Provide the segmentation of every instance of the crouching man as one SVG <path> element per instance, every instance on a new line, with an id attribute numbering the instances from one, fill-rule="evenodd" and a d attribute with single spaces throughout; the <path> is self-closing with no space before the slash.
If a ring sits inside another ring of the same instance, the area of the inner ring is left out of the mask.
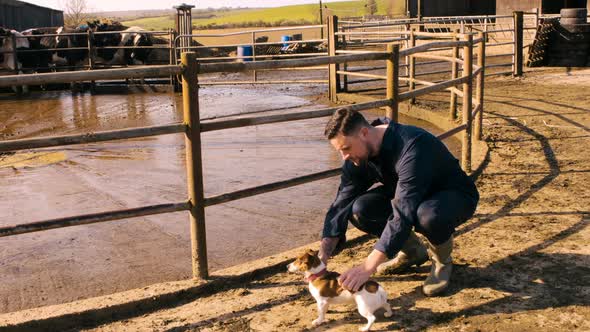
<path id="1" fill-rule="evenodd" d="M 338 193 L 325 218 L 319 257 L 326 263 L 337 248 L 343 244 L 347 227 L 349 221 L 360 230 L 379 237 L 374 249 L 362 264 L 352 268 L 341 275 L 339 281 L 345 288 L 356 291 L 374 272 L 397 273 L 413 265 L 419 266 L 430 258 L 432 262 L 431 272 L 423 284 L 423 291 L 428 297 L 440 294 L 448 287 L 452 269 L 452 237 L 455 227 L 463 223 L 473 215 L 479 199 L 479 194 L 473 182 L 461 169 L 458 161 L 438 138 L 420 128 L 379 120 L 370 125 L 361 113 L 339 108 L 326 125 L 325 134 L 331 144 L 341 155 L 344 161 Z M 426 237 L 428 250 L 413 231 L 420 233 Z"/>

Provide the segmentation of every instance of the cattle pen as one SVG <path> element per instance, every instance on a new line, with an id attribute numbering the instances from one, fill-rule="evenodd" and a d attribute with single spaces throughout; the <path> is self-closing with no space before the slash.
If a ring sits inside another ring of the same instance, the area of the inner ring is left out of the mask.
<path id="1" fill-rule="evenodd" d="M 370 22 L 354 21 L 345 19 L 331 27 L 327 24 L 319 25 L 257 29 L 226 33 L 191 33 L 192 29 L 179 27 L 165 31 L 146 31 L 136 32 L 114 31 L 93 31 L 23 36 L 6 37 L 4 42 L 13 44 L 9 50 L 0 50 L 3 55 L 11 54 L 13 63 L 9 64 L 13 69 L 6 74 L 57 72 L 67 70 L 89 70 L 138 66 L 133 63 L 110 61 L 100 58 L 99 53 L 116 53 L 138 51 L 151 52 L 150 65 L 179 64 L 181 52 L 194 51 L 200 63 L 217 62 L 255 62 L 271 59 L 305 58 L 335 54 L 340 52 L 381 48 L 388 42 L 402 42 L 407 47 L 419 45 L 425 36 L 412 37 L 411 31 L 438 33 L 443 32 L 485 32 L 489 60 L 486 64 L 486 75 L 522 74 L 527 52 L 534 38 L 540 17 L 538 13 L 515 12 L 514 15 L 500 15 L 445 17 L 424 17 L 420 19 L 402 19 Z M 313 66 L 309 67 L 272 69 L 271 71 L 290 70 L 298 73 L 294 78 L 273 80 L 260 77 L 269 70 L 251 70 L 251 75 L 242 77 L 238 80 L 200 80 L 202 85 L 329 83 L 330 79 L 336 79 L 344 92 L 352 85 L 365 83 L 376 77 L 367 77 L 363 80 L 349 81 L 348 76 L 362 77 L 363 72 L 386 68 L 351 68 L 348 75 L 329 78 L 328 66 Z M 23 55 L 40 56 L 46 52 L 66 54 L 83 53 L 83 62 L 31 67 L 18 66 L 18 57 Z M 18 49 L 15 42 L 19 39 L 60 38 L 79 38 L 83 43 L 74 47 L 37 49 Z M 152 45 L 106 45 L 98 39 L 116 37 L 126 33 L 156 39 Z M 451 72 L 451 68 L 432 71 L 416 69 L 415 73 L 419 76 Z M 444 62 L 417 61 L 410 65 L 420 68 L 430 67 Z M 269 41 L 269 35 L 275 37 L 290 33 L 298 37 L 291 40 Z M 181 88 L 174 76 L 151 82 L 171 84 Z M 404 76 L 410 75 L 409 57 L 404 57 L 399 65 L 406 70 Z M 252 54 L 240 54 L 239 49 L 250 49 Z M 177 31 L 190 31 L 182 35 Z M 341 65 L 346 72 L 347 63 Z M 359 72 L 353 75 L 351 71 Z"/>
<path id="2" fill-rule="evenodd" d="M 239 118 L 238 119 L 201 121 L 199 115 L 199 76 L 203 74 L 225 72 L 240 72 L 269 69 L 292 68 L 328 65 L 334 75 L 336 64 L 351 63 L 362 61 L 386 61 L 386 97 L 343 107 L 358 111 L 385 107 L 385 115 L 397 121 L 398 107 L 400 102 L 438 91 L 450 91 L 452 95 L 463 97 L 462 123 L 438 136 L 441 140 L 460 133 L 462 140 L 462 168 L 471 173 L 472 136 L 477 140 L 481 139 L 484 87 L 483 80 L 485 73 L 485 33 L 425 33 L 416 32 L 416 36 L 426 36 L 439 40 L 400 50 L 399 44 L 388 44 L 387 51 L 370 51 L 310 58 L 233 63 L 199 63 L 195 53 L 183 52 L 181 64 L 71 72 L 20 75 L 0 77 L 0 87 L 114 79 L 181 76 L 184 116 L 184 122 L 155 126 L 75 135 L 13 140 L 0 142 L 0 152 L 32 149 L 170 134 L 184 133 L 185 139 L 187 180 L 189 197 L 188 201 L 167 203 L 21 224 L 0 228 L 0 237 L 4 237 L 65 227 L 117 220 L 137 216 L 143 216 L 189 210 L 190 220 L 193 274 L 195 278 L 207 279 L 209 275 L 205 229 L 205 211 L 206 207 L 302 184 L 338 175 L 341 169 L 333 169 L 210 197 L 204 197 L 201 145 L 201 133 L 225 129 L 292 121 L 330 116 L 338 107 L 293 113 Z M 443 60 L 461 66 L 462 76 L 436 83 L 410 78 L 400 78 L 399 60 L 405 57 L 422 57 Z M 462 48 L 462 58 L 426 54 L 448 47 Z M 422 88 L 401 92 L 399 84 L 400 80 L 427 85 Z M 475 49 L 477 49 L 477 64 L 473 63 Z"/>

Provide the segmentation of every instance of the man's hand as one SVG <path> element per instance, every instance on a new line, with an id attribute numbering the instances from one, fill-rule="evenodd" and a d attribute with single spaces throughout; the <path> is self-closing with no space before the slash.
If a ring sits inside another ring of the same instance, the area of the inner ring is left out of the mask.
<path id="1" fill-rule="evenodd" d="M 363 285 L 367 282 L 371 275 L 375 272 L 378 265 L 387 260 L 387 256 L 383 253 L 377 250 L 373 250 L 364 263 L 358 266 L 352 268 L 342 274 L 339 279 L 339 284 L 343 286 L 346 289 L 357 292 L 356 291 Z"/>
<path id="2" fill-rule="evenodd" d="M 339 279 L 339 284 L 344 288 L 348 290 L 356 292 L 363 285 L 367 282 L 371 275 L 372 275 L 373 271 L 366 270 L 365 266 L 366 265 L 362 264 L 352 268 L 348 270 L 341 275 Z"/>
<path id="3" fill-rule="evenodd" d="M 326 265 L 328 260 L 334 252 L 338 245 L 341 240 L 337 237 L 326 237 L 321 240 L 319 255 L 320 260 Z"/>

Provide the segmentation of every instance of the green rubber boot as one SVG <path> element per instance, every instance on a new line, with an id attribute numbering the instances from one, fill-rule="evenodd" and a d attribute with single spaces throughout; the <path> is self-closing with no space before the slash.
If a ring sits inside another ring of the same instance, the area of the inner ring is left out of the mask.
<path id="1" fill-rule="evenodd" d="M 428 254 L 426 248 L 422 242 L 412 230 L 408 239 L 405 243 L 401 250 L 394 258 L 379 265 L 377 269 L 377 273 L 382 274 L 397 274 L 402 273 L 412 266 L 420 266 L 428 260 Z"/>
<path id="2" fill-rule="evenodd" d="M 430 273 L 423 285 L 423 291 L 426 296 L 437 296 L 448 288 L 452 271 L 452 261 L 451 254 L 453 246 L 453 240 L 452 236 L 444 243 L 436 246 L 428 243 L 430 256 L 432 263 L 432 265 Z"/>

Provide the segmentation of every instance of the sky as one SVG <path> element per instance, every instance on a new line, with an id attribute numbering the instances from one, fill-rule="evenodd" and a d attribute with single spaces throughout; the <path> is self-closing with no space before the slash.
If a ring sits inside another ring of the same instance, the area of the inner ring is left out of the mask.
<path id="1" fill-rule="evenodd" d="M 299 4 L 319 3 L 319 0 L 200 0 L 196 1 L 184 0 L 136 0 L 132 1 L 128 0 L 87 0 L 88 7 L 95 11 L 118 11 L 131 10 L 154 9 L 172 9 L 173 6 L 185 3 L 195 5 L 196 10 L 210 7 L 216 8 L 223 7 L 275 7 Z M 46 7 L 63 10 L 63 3 L 68 0 L 21 0 L 23 1 Z M 324 3 L 343 1 L 347 0 L 323 0 Z"/>

